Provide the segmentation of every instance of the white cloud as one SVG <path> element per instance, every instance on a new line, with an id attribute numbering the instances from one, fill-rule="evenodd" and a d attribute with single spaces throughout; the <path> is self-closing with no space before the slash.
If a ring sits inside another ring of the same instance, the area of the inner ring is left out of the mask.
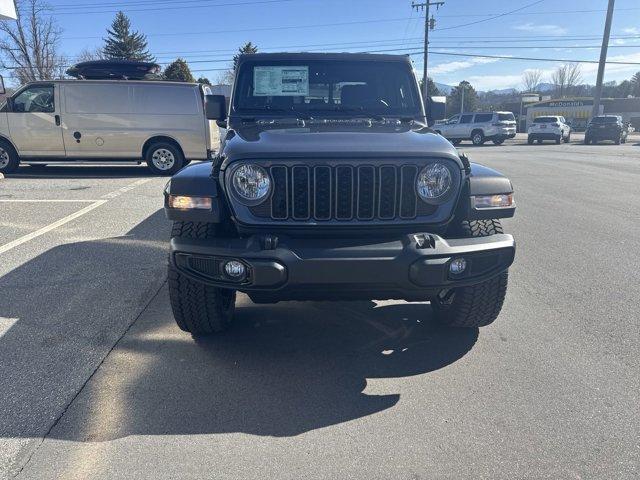
<path id="1" fill-rule="evenodd" d="M 522 75 L 473 75 L 466 78 L 476 90 L 484 91 L 511 88 L 519 88 L 522 82 Z"/>
<path id="2" fill-rule="evenodd" d="M 567 33 L 567 29 L 558 25 L 548 24 L 535 24 L 531 22 L 511 27 L 516 30 L 535 33 L 539 34 L 554 35 L 562 35 Z"/>
<path id="3" fill-rule="evenodd" d="M 442 63 L 430 68 L 429 73 L 435 75 L 451 73 L 460 70 L 472 67 L 478 65 L 494 63 L 499 61 L 501 59 L 487 58 L 472 58 L 468 60 L 454 61 L 450 62 Z"/>
<path id="4" fill-rule="evenodd" d="M 622 30 L 623 33 L 633 35 L 640 35 L 640 29 L 636 27 L 627 27 Z"/>

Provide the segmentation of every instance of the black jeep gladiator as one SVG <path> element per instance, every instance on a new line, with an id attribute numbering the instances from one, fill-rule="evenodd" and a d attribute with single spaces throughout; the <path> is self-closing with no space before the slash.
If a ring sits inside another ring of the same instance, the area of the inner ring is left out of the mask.
<path id="1" fill-rule="evenodd" d="M 175 175 L 165 188 L 165 210 L 173 225 L 168 273 L 171 304 L 179 328 L 196 335 L 223 331 L 232 322 L 237 291 L 246 293 L 255 303 L 272 303 L 285 300 L 332 300 L 399 299 L 431 302 L 435 318 L 448 326 L 475 327 L 491 324 L 501 311 L 507 288 L 508 269 L 515 257 L 514 237 L 503 232 L 499 219 L 514 216 L 513 184 L 497 171 L 470 162 L 447 141 L 426 126 L 422 99 L 410 60 L 405 56 L 361 54 L 254 54 L 239 57 L 230 108 L 223 97 L 211 95 L 206 98 L 206 116 L 228 130 L 213 161 L 188 166 Z"/>

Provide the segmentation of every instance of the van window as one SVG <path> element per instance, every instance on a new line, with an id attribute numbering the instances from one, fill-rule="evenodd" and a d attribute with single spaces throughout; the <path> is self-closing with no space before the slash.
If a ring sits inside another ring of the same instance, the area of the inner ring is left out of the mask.
<path id="1" fill-rule="evenodd" d="M 125 84 L 98 84 L 82 83 L 78 83 L 65 84 L 64 88 L 66 105 L 65 108 L 67 113 L 84 114 L 119 114 L 130 113 L 129 90 L 129 86 Z"/>
<path id="2" fill-rule="evenodd" d="M 198 99 L 199 92 L 195 87 L 187 86 L 137 85 L 133 87 L 134 93 L 134 112 L 141 114 L 171 115 L 190 114 L 196 114 L 201 113 L 200 106 Z"/>
<path id="3" fill-rule="evenodd" d="M 476 114 L 474 121 L 474 123 L 482 123 L 489 122 L 493 119 L 493 114 L 489 113 L 490 114 Z"/>
<path id="4" fill-rule="evenodd" d="M 471 115 L 462 115 L 459 123 L 462 124 L 468 124 L 472 122 L 473 117 L 472 113 Z"/>
<path id="5" fill-rule="evenodd" d="M 41 86 L 33 86 L 24 90 L 13 99 L 13 112 L 27 113 L 31 112 L 52 113 L 55 111 L 54 98 L 54 88 L 52 85 L 46 86 L 39 85 Z"/>

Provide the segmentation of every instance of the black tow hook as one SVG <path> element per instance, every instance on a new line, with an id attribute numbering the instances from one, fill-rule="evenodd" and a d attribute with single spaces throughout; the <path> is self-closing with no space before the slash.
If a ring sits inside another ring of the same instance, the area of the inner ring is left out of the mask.
<path id="1" fill-rule="evenodd" d="M 435 239 L 433 235 L 427 234 L 414 234 L 414 238 L 418 249 L 426 249 L 435 248 Z"/>
<path id="2" fill-rule="evenodd" d="M 277 248 L 278 244 L 278 237 L 273 235 L 265 235 L 262 239 L 262 249 L 265 250 L 274 250 Z"/>

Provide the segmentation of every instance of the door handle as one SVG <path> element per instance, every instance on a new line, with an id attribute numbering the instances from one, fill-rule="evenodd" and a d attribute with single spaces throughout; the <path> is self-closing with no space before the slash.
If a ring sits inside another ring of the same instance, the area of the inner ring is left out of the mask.
<path id="1" fill-rule="evenodd" d="M 55 122 L 56 126 L 60 126 L 61 124 L 61 120 L 60 115 L 55 115 Z"/>

